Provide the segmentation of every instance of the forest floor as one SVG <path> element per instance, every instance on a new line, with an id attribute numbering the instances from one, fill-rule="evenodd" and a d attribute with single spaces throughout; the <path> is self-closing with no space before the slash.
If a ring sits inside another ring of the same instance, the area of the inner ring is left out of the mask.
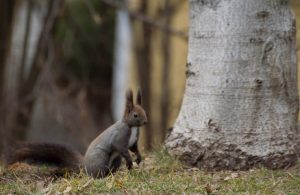
<path id="1" fill-rule="evenodd" d="M 270 170 L 263 168 L 257 168 L 247 171 L 232 171 L 210 172 L 203 171 L 196 168 L 187 168 L 163 151 L 148 154 L 144 154 L 145 158 L 138 168 L 136 165 L 133 170 L 129 171 L 123 168 L 114 175 L 103 179 L 93 179 L 83 173 L 69 175 L 62 178 L 55 178 L 49 175 L 49 167 L 35 167 L 24 164 L 20 164 L 15 167 L 0 170 L 0 193 L 3 194 L 113 194 L 181 194 L 185 193 L 216 194 L 294 194 L 300 194 L 300 162 L 295 166 L 287 170 Z"/>

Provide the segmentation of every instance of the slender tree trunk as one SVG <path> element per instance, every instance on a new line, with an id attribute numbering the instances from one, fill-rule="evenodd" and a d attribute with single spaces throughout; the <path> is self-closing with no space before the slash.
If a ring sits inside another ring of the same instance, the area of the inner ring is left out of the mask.
<path id="1" fill-rule="evenodd" d="M 296 127 L 298 111 L 297 64 L 295 37 L 295 19 L 287 0 L 249 0 L 245 1 L 235 0 L 216 0 L 208 1 L 190 0 L 190 20 L 189 51 L 186 75 L 187 77 L 185 93 L 181 109 L 173 130 L 166 140 L 166 146 L 169 151 L 190 165 L 208 169 L 246 169 L 259 164 L 265 165 L 270 168 L 283 168 L 294 164 L 296 160 L 296 148 L 298 143 L 299 135 Z"/>
<path id="2" fill-rule="evenodd" d="M 168 126 L 167 128 L 169 117 L 169 90 L 170 84 L 169 86 L 170 70 L 170 65 L 171 61 L 170 57 L 171 43 L 171 33 L 167 32 L 165 32 L 162 37 L 162 41 L 163 61 L 162 78 L 162 82 L 161 93 L 162 91 L 161 98 L 161 130 L 162 136 L 161 134 L 162 142 L 165 138 L 165 134 L 167 130 Z M 165 25 L 169 30 L 171 23 L 171 19 L 172 15 L 171 4 L 170 0 L 166 0 L 165 3 L 164 8 Z"/>
<path id="3" fill-rule="evenodd" d="M 0 47 L 0 155 L 2 154 L 3 144 L 4 139 L 5 135 L 5 122 L 4 117 L 5 119 L 4 108 L 4 96 L 3 92 L 4 84 L 4 77 L 5 63 L 7 55 L 9 48 L 9 44 L 11 36 L 12 24 L 13 17 L 14 3 L 15 5 L 14 0 L 2 0 L 4 1 L 0 1 L 0 43 L 2 43 Z"/>
<path id="4" fill-rule="evenodd" d="M 113 76 L 112 99 L 113 117 L 115 121 L 121 119 L 123 112 L 122 108 L 123 108 L 125 104 L 125 100 L 124 95 L 126 91 L 128 81 L 129 69 L 130 52 L 132 51 L 131 46 L 131 37 L 132 33 L 130 29 L 130 20 L 128 12 L 125 8 L 120 8 L 117 10 L 116 25 L 115 36 L 114 51 L 115 55 L 114 57 Z"/>
<path id="5" fill-rule="evenodd" d="M 7 52 L 6 51 L 8 50 L 10 37 L 12 25 L 12 20 L 14 5 L 14 0 L 4 0 L 0 2 L 0 40 L 2 44 L 1 43 L 0 52 L 0 56 L 1 78 L 3 75 L 3 68 L 5 65 L 6 56 Z"/>
<path id="6" fill-rule="evenodd" d="M 32 25 L 31 21 L 35 21 L 30 17 L 33 16 L 37 17 L 37 13 L 29 13 L 34 6 L 32 1 L 17 1 L 14 13 L 13 30 L 10 50 L 6 62 L 5 71 L 5 84 L 4 88 L 5 98 L 5 123 L 6 139 L 7 143 L 24 140 L 26 136 L 28 126 L 30 126 L 32 109 L 35 101 L 35 91 L 34 91 L 41 69 L 48 59 L 51 48 L 49 48 L 49 41 L 52 36 L 53 28 L 63 1 L 59 0 L 49 1 L 48 5 L 43 5 L 47 9 L 45 16 L 38 25 L 44 26 L 38 33 L 36 30 L 36 26 Z M 34 43 L 31 43 L 29 38 L 35 38 L 36 34 L 40 39 Z M 28 66 L 29 58 L 32 59 Z M 24 75 L 27 70 L 28 75 Z M 32 47 L 37 48 L 35 51 Z M 35 34 L 30 33 L 35 31 Z"/>
<path id="7" fill-rule="evenodd" d="M 152 127 L 151 120 L 151 109 L 150 105 L 151 95 L 151 81 L 150 83 L 151 75 L 151 63 L 152 65 L 151 52 L 152 30 L 151 26 L 143 22 L 142 27 L 142 36 L 143 40 L 138 42 L 136 45 L 136 52 L 138 67 L 138 73 L 140 86 L 142 90 L 143 98 L 143 106 L 145 109 L 147 113 L 148 121 L 150 121 L 145 127 L 145 149 L 148 150 L 152 148 L 152 137 L 151 125 Z M 141 4 L 140 11 L 140 12 L 145 13 L 147 12 L 148 8 L 148 3 L 150 3 L 146 0 L 143 0 Z"/>

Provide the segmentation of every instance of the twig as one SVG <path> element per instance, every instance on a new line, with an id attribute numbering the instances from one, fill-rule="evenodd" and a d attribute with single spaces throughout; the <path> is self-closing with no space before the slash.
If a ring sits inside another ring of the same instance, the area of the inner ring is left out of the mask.
<path id="1" fill-rule="evenodd" d="M 187 33 L 184 31 L 179 30 L 168 27 L 166 27 L 164 23 L 161 23 L 156 21 L 150 17 L 146 15 L 139 12 L 130 10 L 128 7 L 114 0 L 102 0 L 102 2 L 106 3 L 106 4 L 118 9 L 126 9 L 131 17 L 135 19 L 139 20 L 150 25 L 159 29 L 164 32 L 172 34 L 180 37 L 184 39 L 187 39 L 188 37 Z"/>
<path id="2" fill-rule="evenodd" d="M 298 178 L 297 178 L 289 172 L 286 173 L 293 179 L 298 182 L 300 182 L 300 179 Z"/>
<path id="3" fill-rule="evenodd" d="M 97 24 L 100 24 L 101 22 L 101 18 L 94 8 L 93 5 L 92 5 L 90 0 L 83 0 L 83 1 L 87 8 L 93 21 Z"/>

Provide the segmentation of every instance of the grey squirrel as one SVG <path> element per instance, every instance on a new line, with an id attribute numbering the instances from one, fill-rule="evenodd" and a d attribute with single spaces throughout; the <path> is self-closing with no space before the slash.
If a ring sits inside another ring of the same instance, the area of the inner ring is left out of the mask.
<path id="1" fill-rule="evenodd" d="M 8 165 L 18 162 L 26 162 L 32 164 L 43 163 L 52 164 L 60 168 L 74 171 L 78 171 L 80 167 L 85 169 L 88 174 L 96 178 L 101 178 L 106 176 L 110 173 L 114 173 L 120 166 L 122 156 L 126 161 L 126 165 L 128 169 L 131 169 L 133 164 L 128 149 L 135 153 L 137 157 L 136 162 L 138 165 L 141 161 L 141 155 L 137 145 L 139 133 L 139 127 L 147 123 L 147 117 L 145 111 L 141 106 L 142 100 L 140 90 L 138 90 L 137 97 L 137 104 L 134 106 L 133 99 L 133 95 L 132 90 L 128 90 L 126 94 L 126 101 L 125 110 L 122 119 L 117 122 L 105 130 L 91 142 L 84 156 L 83 156 L 78 152 L 62 145 L 51 143 L 27 143 L 17 146 L 19 148 L 9 153 L 6 163 Z"/>

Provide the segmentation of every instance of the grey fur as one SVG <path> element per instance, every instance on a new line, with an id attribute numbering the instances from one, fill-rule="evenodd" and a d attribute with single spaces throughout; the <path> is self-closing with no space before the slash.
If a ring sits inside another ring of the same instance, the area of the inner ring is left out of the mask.
<path id="1" fill-rule="evenodd" d="M 101 134 L 91 143 L 86 152 L 85 157 L 85 161 L 84 163 L 88 174 L 89 174 L 95 177 L 103 177 L 110 173 L 114 167 L 113 168 L 114 162 L 119 155 L 125 158 L 128 168 L 131 168 L 132 162 L 130 155 L 128 151 L 128 142 L 131 134 L 130 127 L 126 123 L 122 121 L 118 121 L 113 125 L 106 130 Z"/>

